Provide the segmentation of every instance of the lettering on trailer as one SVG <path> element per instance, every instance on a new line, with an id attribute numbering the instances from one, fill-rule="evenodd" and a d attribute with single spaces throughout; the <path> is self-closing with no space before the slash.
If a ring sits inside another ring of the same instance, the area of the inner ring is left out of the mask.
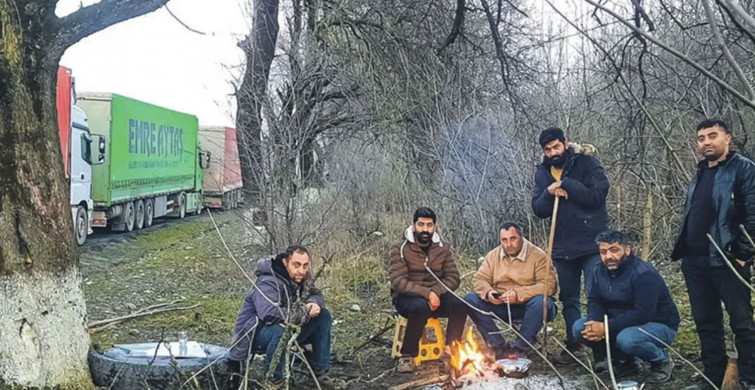
<path id="1" fill-rule="evenodd" d="M 140 154 L 150 156 L 163 156 L 178 157 L 179 161 L 183 161 L 184 156 L 183 139 L 183 129 L 167 125 L 161 125 L 151 122 L 134 119 L 129 119 L 129 154 Z M 145 169 L 148 166 L 140 166 Z"/>

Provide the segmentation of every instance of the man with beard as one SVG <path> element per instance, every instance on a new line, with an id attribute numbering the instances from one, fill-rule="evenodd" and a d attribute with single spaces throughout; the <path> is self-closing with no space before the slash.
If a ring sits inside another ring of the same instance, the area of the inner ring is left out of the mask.
<path id="1" fill-rule="evenodd" d="M 553 127 L 545 130 L 540 134 L 539 142 L 544 152 L 543 162 L 537 168 L 533 193 L 532 206 L 534 213 L 541 218 L 552 217 L 555 199 L 560 197 L 556 225 L 552 256 L 558 275 L 560 290 L 560 299 L 563 304 L 563 314 L 567 330 L 573 327 L 575 321 L 581 317 L 581 278 L 584 273 L 585 287 L 589 295 L 591 276 L 596 265 L 600 263 L 597 246 L 594 239 L 597 234 L 607 229 L 606 197 L 609 189 L 609 183 L 599 162 L 591 154 L 591 149 L 570 144 L 561 129 Z M 567 332 L 566 346 L 569 351 L 576 352 L 581 345 Z M 567 364 L 574 361 L 565 351 L 552 359 L 556 364 Z"/>
<path id="2" fill-rule="evenodd" d="M 393 303 L 399 314 L 407 319 L 407 324 L 397 368 L 397 372 L 412 372 L 414 368 L 413 358 L 419 354 L 419 343 L 428 318 L 448 317 L 446 342 L 449 346 L 452 341 L 461 339 L 467 315 L 467 308 L 463 302 L 450 292 L 457 289 L 460 283 L 460 278 L 450 246 L 443 243 L 437 231 L 436 214 L 430 208 L 422 207 L 415 211 L 412 225 L 406 229 L 403 243 L 393 248 L 388 269 Z"/>
<path id="3" fill-rule="evenodd" d="M 706 119 L 697 126 L 697 141 L 699 151 L 704 158 L 698 165 L 697 171 L 688 189 L 683 220 L 672 255 L 673 259 L 683 258 L 682 269 L 701 346 L 701 356 L 705 375 L 718 386 L 723 382 L 727 361 L 721 302 L 728 313 L 738 355 L 738 364 L 741 389 L 755 389 L 755 329 L 750 287 L 740 282 L 734 273 L 724 262 L 728 260 L 737 272 L 746 280 L 750 280 L 750 271 L 754 250 L 740 229 L 742 225 L 751 235 L 755 230 L 755 164 L 750 160 L 730 150 L 732 135 L 724 122 L 716 119 Z M 713 388 L 706 382 L 701 381 L 687 388 L 691 390 Z M 711 236 L 727 257 L 721 256 L 716 247 L 707 238 Z"/>
<path id="4" fill-rule="evenodd" d="M 512 346 L 508 344 L 491 317 L 472 310 L 470 314 L 487 344 L 494 351 L 496 359 L 501 359 L 512 353 L 526 357 L 531 344 L 542 326 L 543 304 L 543 295 L 547 290 L 548 320 L 553 320 L 556 315 L 556 305 L 552 297 L 557 291 L 556 275 L 546 253 L 522 236 L 521 229 L 516 223 L 506 222 L 499 229 L 500 245 L 488 253 L 473 280 L 474 292 L 467 294 L 464 299 L 475 307 L 487 312 L 492 312 L 505 321 L 516 319 L 523 320 L 519 331 L 523 339 L 517 339 Z"/>
<path id="5" fill-rule="evenodd" d="M 617 377 L 627 376 L 637 373 L 636 357 L 650 364 L 650 373 L 644 382 L 654 384 L 666 382 L 670 379 L 674 364 L 664 345 L 656 340 L 656 338 L 669 345 L 675 340 L 680 320 L 676 306 L 662 277 L 653 266 L 632 254 L 627 236 L 620 232 L 609 230 L 598 235 L 596 239 L 603 265 L 595 268 L 588 298 L 587 317 L 577 321 L 572 328 L 573 338 L 592 346 L 595 361 L 594 370 L 600 374 L 608 369 L 605 338 L 604 315 L 608 316 L 608 328 L 614 372 Z"/>

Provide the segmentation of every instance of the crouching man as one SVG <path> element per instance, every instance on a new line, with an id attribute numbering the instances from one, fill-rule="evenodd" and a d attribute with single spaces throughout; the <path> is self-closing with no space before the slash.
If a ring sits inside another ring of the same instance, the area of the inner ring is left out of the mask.
<path id="1" fill-rule="evenodd" d="M 676 336 L 680 319 L 676 306 L 662 277 L 652 265 L 633 255 L 626 234 L 610 230 L 597 235 L 597 241 L 602 262 L 594 269 L 592 285 L 588 298 L 588 316 L 577 321 L 572 330 L 573 337 L 592 347 L 595 363 L 595 371 L 599 373 L 607 371 L 606 334 L 603 319 L 607 315 L 614 374 L 618 377 L 632 375 L 637 373 L 636 357 L 650 363 L 651 372 L 645 380 L 646 383 L 663 383 L 670 379 L 675 364 L 664 346 L 656 338 L 669 345 L 673 343 Z"/>
<path id="2" fill-rule="evenodd" d="M 485 312 L 492 312 L 505 321 L 522 320 L 520 332 L 523 339 L 519 338 L 511 346 L 505 340 L 491 317 L 471 310 L 470 315 L 488 345 L 495 353 L 496 359 L 500 359 L 512 352 L 525 357 L 531 348 L 527 343 L 532 343 L 543 324 L 543 295 L 547 293 L 547 320 L 552 322 L 557 312 L 553 297 L 557 289 L 557 276 L 546 253 L 523 237 L 521 229 L 516 223 L 504 223 L 499 230 L 500 245 L 488 253 L 473 280 L 474 292 L 466 295 L 465 300 Z"/>
<path id="3" fill-rule="evenodd" d="M 311 367 L 321 383 L 326 384 L 331 381 L 325 374 L 328 370 L 330 361 L 331 315 L 324 305 L 324 299 L 321 293 L 313 284 L 309 270 L 310 264 L 310 256 L 306 248 L 299 246 L 291 246 L 283 253 L 276 256 L 259 260 L 255 271 L 256 279 L 255 285 L 246 294 L 235 325 L 232 347 L 229 354 L 231 369 L 240 374 L 252 351 L 265 351 L 266 372 L 270 371 L 270 365 L 287 324 L 301 325 L 301 329 L 297 339 L 299 345 L 311 344 L 312 353 L 309 358 Z M 273 384 L 282 384 L 285 357 L 281 357 L 273 375 Z M 238 389 L 239 376 L 234 375 L 233 389 Z"/>
<path id="4" fill-rule="evenodd" d="M 407 323 L 400 357 L 397 363 L 397 372 L 412 372 L 414 368 L 413 358 L 419 355 L 419 343 L 428 318 L 448 317 L 446 344 L 450 345 L 452 341 L 461 339 L 467 315 L 467 308 L 463 301 L 448 291 L 456 290 L 460 283 L 460 278 L 450 246 L 443 242 L 436 230 L 436 214 L 430 208 L 422 207 L 415 211 L 412 225 L 405 230 L 405 241 L 391 250 L 389 269 L 388 268 L 393 303 L 399 314 L 407 319 Z"/>

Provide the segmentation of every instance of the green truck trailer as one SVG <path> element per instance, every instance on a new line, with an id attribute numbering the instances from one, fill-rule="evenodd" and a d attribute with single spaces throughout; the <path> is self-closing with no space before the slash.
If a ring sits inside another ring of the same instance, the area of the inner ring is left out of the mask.
<path id="1" fill-rule="evenodd" d="M 199 145 L 197 117 L 115 94 L 91 93 L 80 93 L 76 103 L 88 113 L 91 133 L 97 136 L 100 144 L 104 143 L 104 163 L 92 167 L 92 199 L 94 207 L 92 226 L 101 228 L 109 226 L 116 231 L 129 231 L 151 226 L 155 217 L 170 216 L 182 218 L 188 213 L 199 213 L 202 208 L 203 163 L 210 160 L 201 150 Z"/>

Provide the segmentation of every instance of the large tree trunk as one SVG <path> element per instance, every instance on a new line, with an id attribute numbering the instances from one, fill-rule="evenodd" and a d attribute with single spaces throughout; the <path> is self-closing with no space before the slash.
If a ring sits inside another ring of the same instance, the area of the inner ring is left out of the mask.
<path id="1" fill-rule="evenodd" d="M 279 28 L 278 21 L 279 0 L 259 0 L 255 2 L 253 21 L 251 34 L 238 45 L 244 50 L 246 59 L 246 69 L 242 82 L 237 91 L 237 123 L 240 163 L 244 185 L 245 199 L 257 205 L 259 201 L 261 182 L 264 178 L 261 167 L 264 162 L 261 155 L 262 109 L 266 96 L 267 86 L 270 69 L 274 56 Z"/>
<path id="2" fill-rule="evenodd" d="M 56 120 L 55 87 L 58 62 L 66 48 L 83 38 L 110 25 L 155 10 L 168 0 L 105 0 L 60 19 L 54 16 L 55 1 L 0 0 L 0 389 L 21 387 L 75 389 L 92 388 L 86 358 L 90 340 L 86 328 L 86 307 L 81 285 L 77 255 L 74 251 L 68 185 L 64 177 Z"/>

